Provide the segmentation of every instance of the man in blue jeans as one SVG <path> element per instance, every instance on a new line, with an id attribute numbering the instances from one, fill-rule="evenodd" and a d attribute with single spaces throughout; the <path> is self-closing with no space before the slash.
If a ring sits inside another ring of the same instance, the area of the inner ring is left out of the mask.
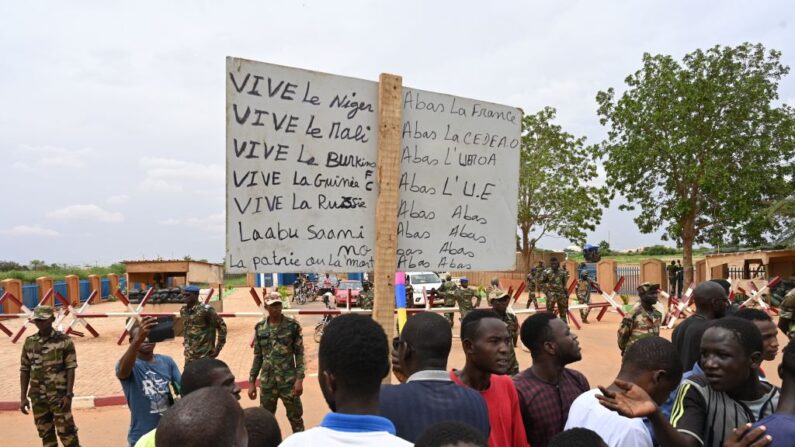
<path id="1" fill-rule="evenodd" d="M 178 394 L 182 375 L 172 357 L 152 353 L 156 344 L 148 340 L 150 332 L 157 324 L 157 319 L 147 317 L 130 330 L 130 346 L 116 365 L 116 374 L 120 381 L 131 412 L 131 421 L 127 439 L 128 445 L 133 446 L 141 436 L 157 427 L 162 414 L 173 404 L 173 397 L 170 386 L 174 386 L 174 391 Z"/>

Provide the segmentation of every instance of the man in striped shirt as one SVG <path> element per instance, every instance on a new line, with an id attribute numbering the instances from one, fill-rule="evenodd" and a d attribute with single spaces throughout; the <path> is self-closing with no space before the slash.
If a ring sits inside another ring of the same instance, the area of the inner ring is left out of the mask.
<path id="1" fill-rule="evenodd" d="M 762 360 L 763 342 L 759 329 L 750 321 L 732 317 L 712 321 L 708 324 L 701 341 L 701 365 L 704 375 L 696 375 L 684 380 L 680 386 L 669 423 L 656 405 L 642 389 L 633 385 L 622 387 L 624 392 L 610 393 L 600 399 L 605 406 L 627 417 L 649 417 L 657 439 L 662 447 L 672 446 L 683 447 L 722 447 L 727 441 L 736 441 L 735 429 L 757 421 L 773 413 L 779 401 L 779 388 L 759 380 L 758 369 Z M 740 432 L 748 436 L 758 436 L 760 430 Z"/>

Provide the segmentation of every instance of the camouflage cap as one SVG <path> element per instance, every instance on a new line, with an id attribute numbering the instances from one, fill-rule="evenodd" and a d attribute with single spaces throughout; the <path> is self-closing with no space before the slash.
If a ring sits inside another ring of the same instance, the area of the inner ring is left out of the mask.
<path id="1" fill-rule="evenodd" d="M 271 292 L 268 297 L 268 298 L 265 303 L 266 307 L 274 304 L 282 304 L 281 295 L 277 292 Z"/>
<path id="2" fill-rule="evenodd" d="M 44 305 L 40 305 L 34 309 L 32 320 L 46 320 L 50 318 L 54 317 L 54 311 L 52 307 Z"/>
<path id="3" fill-rule="evenodd" d="M 648 292 L 654 291 L 655 292 L 659 291 L 660 287 L 660 285 L 655 283 L 645 282 L 637 286 L 637 290 L 640 295 L 642 295 Z"/>
<path id="4" fill-rule="evenodd" d="M 790 290 L 789 291 L 785 296 L 785 298 L 795 297 L 795 288 L 794 288 Z"/>

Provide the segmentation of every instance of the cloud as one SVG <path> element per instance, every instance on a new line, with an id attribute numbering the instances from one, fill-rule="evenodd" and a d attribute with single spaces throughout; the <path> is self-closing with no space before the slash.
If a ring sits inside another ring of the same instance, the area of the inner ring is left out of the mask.
<path id="1" fill-rule="evenodd" d="M 124 220 L 124 216 L 119 212 L 113 212 L 105 210 L 98 206 L 93 204 L 86 205 L 72 205 L 51 212 L 47 214 L 48 218 L 60 220 L 85 220 L 112 223 L 113 222 L 120 222 Z"/>
<path id="2" fill-rule="evenodd" d="M 111 196 L 106 199 L 106 203 L 111 204 L 119 204 L 127 202 L 129 200 L 129 196 L 127 195 L 122 194 L 120 195 L 115 195 Z"/>
<path id="3" fill-rule="evenodd" d="M 221 213 L 207 215 L 202 217 L 192 217 L 185 220 L 186 225 L 211 233 L 218 233 L 223 234 L 225 230 L 225 216 L 224 212 L 219 212 Z"/>
<path id="4" fill-rule="evenodd" d="M 24 162 L 19 161 L 15 161 L 17 162 L 12 163 L 11 168 L 14 170 L 16 170 L 24 172 L 33 172 L 35 171 L 32 166 Z"/>
<path id="5" fill-rule="evenodd" d="M 43 165 L 49 167 L 61 167 L 80 168 L 85 166 L 85 158 L 94 151 L 88 148 L 72 149 L 48 145 L 38 146 L 21 145 L 20 149 L 25 158 L 37 165 Z"/>
<path id="6" fill-rule="evenodd" d="M 216 164 L 203 164 L 181 160 L 153 157 L 142 157 L 139 163 L 145 170 L 145 179 L 139 184 L 139 188 L 145 191 L 168 192 L 198 191 L 204 189 L 223 188 L 225 173 L 223 166 Z"/>
<path id="7" fill-rule="evenodd" d="M 51 237 L 60 236 L 57 231 L 37 225 L 19 225 L 9 229 L 0 230 L 0 234 L 12 236 L 30 236 Z"/>
<path id="8" fill-rule="evenodd" d="M 183 222 L 179 219 L 173 218 L 167 218 L 169 219 L 161 220 L 157 221 L 158 224 L 166 226 L 172 226 L 179 225 Z"/>

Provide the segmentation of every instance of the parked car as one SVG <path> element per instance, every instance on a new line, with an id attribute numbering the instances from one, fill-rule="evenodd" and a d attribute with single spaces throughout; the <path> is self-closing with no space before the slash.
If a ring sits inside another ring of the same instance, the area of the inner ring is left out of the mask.
<path id="1" fill-rule="evenodd" d="M 362 282 L 358 280 L 344 280 L 339 282 L 338 286 L 334 289 L 334 302 L 337 307 L 348 307 L 348 302 L 349 294 L 350 292 L 351 306 L 355 306 L 357 303 L 358 297 L 362 289 Z"/>
<path id="2" fill-rule="evenodd" d="M 406 272 L 406 283 L 411 285 L 413 288 L 412 304 L 407 302 L 407 306 L 416 307 L 425 307 L 425 299 L 423 295 L 423 288 L 426 292 L 426 295 L 431 293 L 431 289 L 439 289 L 441 286 L 441 279 L 435 272 Z M 435 306 L 442 306 L 443 302 L 437 299 L 434 303 Z"/>

